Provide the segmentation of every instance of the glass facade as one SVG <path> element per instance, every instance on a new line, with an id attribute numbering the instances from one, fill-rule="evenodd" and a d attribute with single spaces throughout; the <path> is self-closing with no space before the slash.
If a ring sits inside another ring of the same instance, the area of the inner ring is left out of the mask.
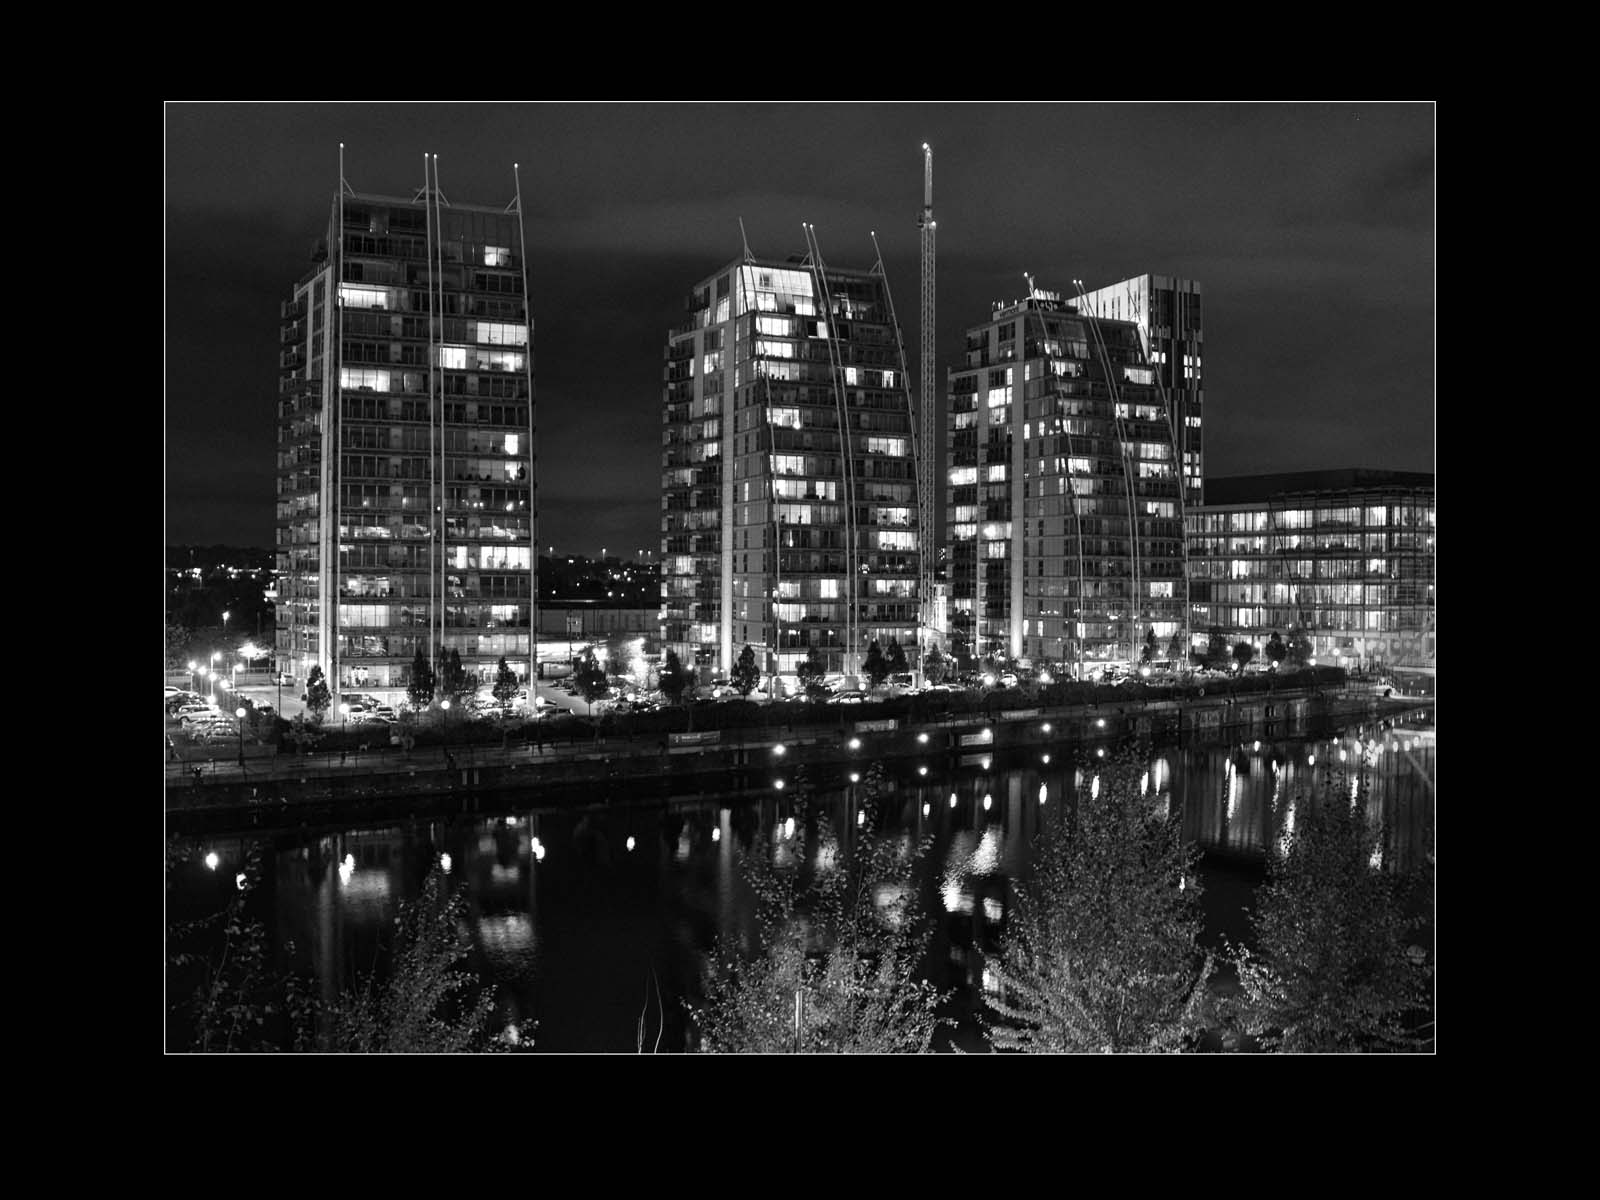
<path id="1" fill-rule="evenodd" d="M 1077 303 L 1082 311 L 1099 317 L 1132 322 L 1139 330 L 1151 369 L 1156 372 L 1170 402 L 1184 465 L 1186 506 L 1197 506 L 1203 500 L 1204 460 L 1203 416 L 1204 412 L 1203 365 L 1202 288 L 1194 281 L 1146 273 L 1084 294 Z"/>
<path id="2" fill-rule="evenodd" d="M 282 308 L 277 521 L 279 587 L 276 668 L 299 682 L 318 664 L 336 686 L 402 697 L 418 649 L 436 666 L 441 651 L 457 650 L 470 675 L 488 682 L 501 656 L 525 679 L 529 672 L 536 586 L 531 317 L 527 307 L 520 213 L 451 203 L 427 190 L 410 200 L 345 193 L 335 200 L 328 241 Z"/>
<path id="3" fill-rule="evenodd" d="M 1188 514 L 1193 629 L 1198 649 L 1209 626 L 1219 626 L 1230 639 L 1254 642 L 1259 655 L 1273 631 L 1285 636 L 1293 626 L 1304 630 L 1320 663 L 1350 667 L 1433 666 L 1435 658 L 1435 506 L 1433 477 L 1427 474 L 1352 470 L 1212 480 L 1209 490 L 1214 502 Z"/>
<path id="4" fill-rule="evenodd" d="M 948 372 L 947 520 L 950 640 L 957 654 L 996 655 L 1055 665 L 1071 676 L 1085 677 L 1111 663 L 1135 660 L 1152 633 L 1163 652 L 1184 621 L 1184 544 L 1178 461 L 1170 400 L 1149 358 L 1138 326 L 1129 321 L 1091 318 L 1056 294 L 1033 289 L 1023 302 L 997 303 L 988 323 L 968 328 L 964 366 Z"/>
<path id="5" fill-rule="evenodd" d="M 917 527 L 910 399 L 901 348 L 882 275 L 800 264 L 736 261 L 694 287 L 688 299 L 689 319 L 671 334 L 665 351 L 662 477 L 662 622 L 664 642 L 684 660 L 726 671 L 746 642 L 755 649 L 765 672 L 791 675 L 813 647 L 821 652 L 830 672 L 855 673 L 870 641 L 916 646 L 920 533 Z"/>

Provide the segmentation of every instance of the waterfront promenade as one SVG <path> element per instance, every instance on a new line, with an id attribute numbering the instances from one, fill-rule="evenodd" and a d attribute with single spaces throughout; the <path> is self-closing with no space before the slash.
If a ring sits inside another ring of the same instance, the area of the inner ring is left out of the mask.
<path id="1" fill-rule="evenodd" d="M 506 730 L 498 743 L 438 744 L 411 749 L 370 742 L 365 749 L 295 754 L 290 747 L 250 747 L 243 762 L 224 745 L 213 746 L 211 761 L 168 762 L 164 802 L 171 825 L 242 818 L 252 825 L 300 819 L 293 810 L 339 811 L 385 802 L 436 801 L 494 792 L 535 789 L 551 804 L 601 802 L 613 792 L 675 794 L 768 792 L 803 768 L 815 785 L 834 786 L 878 763 L 893 777 L 915 778 L 1007 764 L 1083 750 L 1108 751 L 1128 741 L 1215 743 L 1235 739 L 1301 736 L 1315 724 L 1380 720 L 1432 705 L 1430 700 L 1383 697 L 1352 688 L 1115 704 L 1029 705 L 1021 697 L 987 711 L 879 717 L 872 706 L 802 706 L 789 721 L 730 729 L 630 732 L 621 723 L 550 741 L 539 723 Z"/>

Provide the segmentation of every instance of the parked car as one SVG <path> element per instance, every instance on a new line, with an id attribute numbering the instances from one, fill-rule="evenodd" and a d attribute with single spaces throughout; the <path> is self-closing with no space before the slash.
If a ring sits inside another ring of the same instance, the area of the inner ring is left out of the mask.
<path id="1" fill-rule="evenodd" d="M 825 703 L 832 704 L 859 704 L 867 701 L 868 697 L 866 692 L 859 690 L 849 690 L 837 693 L 829 698 Z"/>
<path id="2" fill-rule="evenodd" d="M 397 720 L 397 715 L 392 706 L 385 704 L 379 704 L 373 712 L 375 716 L 391 722 Z"/>

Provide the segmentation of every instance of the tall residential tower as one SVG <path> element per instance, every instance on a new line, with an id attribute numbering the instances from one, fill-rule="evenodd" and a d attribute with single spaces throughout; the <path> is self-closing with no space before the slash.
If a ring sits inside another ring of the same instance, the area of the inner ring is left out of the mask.
<path id="1" fill-rule="evenodd" d="M 502 655 L 521 677 L 530 675 L 536 587 L 532 331 L 519 197 L 502 209 L 447 201 L 432 170 L 427 184 L 409 198 L 357 194 L 343 180 L 333 202 L 328 237 L 282 307 L 281 372 L 278 408 L 278 671 L 302 683 L 313 665 L 323 668 L 331 687 L 403 695 L 417 650 L 436 668 L 440 654 L 455 649 L 470 675 L 488 681 Z"/>
<path id="2" fill-rule="evenodd" d="M 811 649 L 819 651 L 829 671 L 854 674 L 872 640 L 886 650 L 892 638 L 914 656 L 918 617 L 919 530 L 912 439 L 913 404 L 899 331 L 881 266 L 865 272 L 822 266 L 812 238 L 811 252 L 782 263 L 737 258 L 695 285 L 688 298 L 689 319 L 671 332 L 665 351 L 662 476 L 662 617 L 664 641 L 684 661 L 726 672 L 748 642 L 764 672 L 792 675 Z"/>
<path id="3" fill-rule="evenodd" d="M 1128 320 L 1098 319 L 1082 296 L 1076 305 L 1031 285 L 1022 301 L 995 303 L 989 321 L 968 329 L 965 365 L 949 373 L 947 479 L 951 638 L 955 650 L 981 658 L 990 654 L 1058 665 L 1076 678 L 1094 674 L 1110 663 L 1136 661 L 1148 643 L 1164 658 L 1185 624 L 1183 507 L 1171 403 L 1138 325 Z"/>

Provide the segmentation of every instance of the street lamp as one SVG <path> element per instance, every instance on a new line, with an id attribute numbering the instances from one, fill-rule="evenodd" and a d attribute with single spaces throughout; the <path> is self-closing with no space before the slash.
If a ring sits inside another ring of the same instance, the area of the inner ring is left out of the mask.
<path id="1" fill-rule="evenodd" d="M 444 732 L 445 754 L 448 759 L 449 753 L 448 749 L 449 739 L 449 711 L 451 707 L 451 702 L 447 697 L 440 702 L 441 708 L 445 715 L 444 728 Z"/>
<path id="2" fill-rule="evenodd" d="M 219 651 L 213 651 L 210 656 L 209 662 L 208 677 L 212 680 L 211 691 L 212 701 L 215 702 L 215 694 L 217 673 L 214 664 L 223 654 Z"/>
<path id="3" fill-rule="evenodd" d="M 349 704 L 343 702 L 339 705 L 339 709 L 341 716 L 341 736 L 343 737 L 347 727 L 347 720 L 350 710 Z"/>
<path id="4" fill-rule="evenodd" d="M 193 659 L 187 662 L 187 667 L 191 677 L 191 691 L 195 690 L 196 684 L 198 665 Z"/>
<path id="5" fill-rule="evenodd" d="M 238 743 L 239 763 L 243 771 L 244 767 L 243 741 L 242 739 L 243 729 L 243 721 L 246 715 L 246 710 L 241 706 L 236 709 L 235 713 L 237 721 Z"/>

